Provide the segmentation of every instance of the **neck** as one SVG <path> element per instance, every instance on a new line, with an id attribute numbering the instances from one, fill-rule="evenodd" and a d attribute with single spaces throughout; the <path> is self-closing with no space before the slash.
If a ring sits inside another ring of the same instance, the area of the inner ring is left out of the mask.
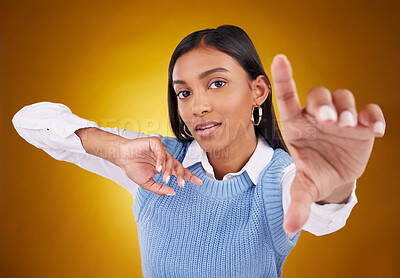
<path id="1" fill-rule="evenodd" d="M 229 173 L 234 173 L 240 171 L 249 160 L 255 150 L 257 146 L 257 138 L 255 134 L 253 125 L 250 126 L 251 129 L 243 133 L 240 137 L 225 148 L 216 152 L 207 152 L 207 155 L 209 162 L 213 168 L 215 177 L 218 180 L 222 180 L 225 175 Z"/>

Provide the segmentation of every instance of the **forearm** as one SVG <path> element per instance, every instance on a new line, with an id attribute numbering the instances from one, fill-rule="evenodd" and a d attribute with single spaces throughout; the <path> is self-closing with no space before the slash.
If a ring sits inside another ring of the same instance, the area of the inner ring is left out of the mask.
<path id="1" fill-rule="evenodd" d="M 338 187 L 333 191 L 331 195 L 330 195 L 326 198 L 320 201 L 316 202 L 317 204 L 322 205 L 330 203 L 336 203 L 338 204 L 343 203 L 347 203 L 352 191 L 354 187 L 354 181 L 351 182 L 347 183 L 346 183 Z"/>
<path id="2" fill-rule="evenodd" d="M 89 127 L 76 130 L 75 133 L 80 139 L 83 147 L 87 153 L 100 157 L 118 166 L 119 150 L 119 145 L 123 142 L 130 139 L 127 139 L 118 135 L 108 132 L 102 130 L 94 127 Z"/>

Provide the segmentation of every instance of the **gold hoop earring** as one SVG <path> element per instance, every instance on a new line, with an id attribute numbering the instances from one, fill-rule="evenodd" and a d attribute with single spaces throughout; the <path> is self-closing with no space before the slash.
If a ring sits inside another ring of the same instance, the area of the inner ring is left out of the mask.
<path id="1" fill-rule="evenodd" d="M 181 133 L 182 136 L 186 139 L 188 139 L 184 137 L 189 137 L 189 139 L 194 139 L 194 137 L 188 133 L 190 133 L 189 129 L 187 132 L 185 128 L 186 126 L 181 119 L 179 112 L 178 113 L 178 118 L 180 123 L 183 127 L 183 134 Z"/>
<path id="2" fill-rule="evenodd" d="M 256 124 L 254 121 L 254 115 L 253 117 L 254 109 L 256 107 L 252 107 L 252 111 L 251 122 L 254 124 L 252 125 L 258 126 L 260 124 L 262 116 L 262 109 L 260 105 L 257 106 L 258 110 L 258 112 L 259 118 L 258 116 L 258 121 Z"/>

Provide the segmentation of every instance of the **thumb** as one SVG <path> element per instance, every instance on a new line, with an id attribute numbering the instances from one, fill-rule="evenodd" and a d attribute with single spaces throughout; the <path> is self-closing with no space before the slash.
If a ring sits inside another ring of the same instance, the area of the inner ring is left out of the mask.
<path id="1" fill-rule="evenodd" d="M 307 221 L 310 215 L 311 208 L 311 204 L 315 201 L 312 192 L 311 187 L 307 185 L 296 176 L 292 184 L 291 191 L 291 198 L 292 200 L 287 213 L 284 218 L 283 229 L 288 233 L 294 234 L 302 228 Z"/>

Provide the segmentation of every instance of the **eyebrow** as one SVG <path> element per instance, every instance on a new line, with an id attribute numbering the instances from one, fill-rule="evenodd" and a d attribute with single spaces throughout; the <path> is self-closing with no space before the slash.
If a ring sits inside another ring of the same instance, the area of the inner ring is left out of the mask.
<path id="1" fill-rule="evenodd" d="M 225 68 L 219 67 L 217 68 L 213 68 L 215 69 L 208 70 L 204 72 L 199 75 L 199 79 L 202 79 L 211 74 L 217 72 L 229 72 L 229 70 Z M 186 84 L 186 82 L 182 80 L 176 80 L 172 82 L 172 85 L 179 84 Z"/>

